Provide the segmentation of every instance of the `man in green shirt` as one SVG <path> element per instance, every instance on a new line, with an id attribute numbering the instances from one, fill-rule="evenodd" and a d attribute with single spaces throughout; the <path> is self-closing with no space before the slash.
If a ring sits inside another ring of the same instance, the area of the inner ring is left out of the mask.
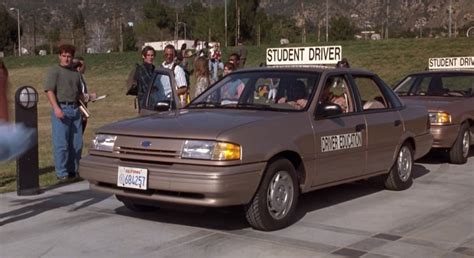
<path id="1" fill-rule="evenodd" d="M 65 44 L 59 47 L 59 65 L 56 65 L 49 69 L 46 77 L 46 81 L 44 89 L 52 108 L 51 115 L 53 148 L 55 168 L 57 178 L 62 181 L 77 176 L 78 167 L 83 145 L 81 115 L 78 106 L 78 102 L 82 93 L 81 89 L 80 74 L 70 68 L 70 65 L 75 53 L 75 47 L 71 45 Z"/>

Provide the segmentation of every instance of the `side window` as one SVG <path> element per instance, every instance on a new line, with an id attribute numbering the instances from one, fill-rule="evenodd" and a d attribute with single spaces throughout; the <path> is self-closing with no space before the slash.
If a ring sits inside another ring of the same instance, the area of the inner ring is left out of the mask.
<path id="1" fill-rule="evenodd" d="M 354 103 L 349 87 L 349 85 L 346 79 L 342 74 L 337 76 L 332 76 L 328 77 L 325 83 L 318 100 L 319 105 L 322 104 L 336 104 L 340 106 L 344 113 L 350 112 L 354 112 Z"/>
<path id="2" fill-rule="evenodd" d="M 383 109 L 388 107 L 387 102 L 379 87 L 372 77 L 368 77 L 353 75 L 354 80 L 359 93 L 361 98 L 363 110 L 376 109 Z"/>

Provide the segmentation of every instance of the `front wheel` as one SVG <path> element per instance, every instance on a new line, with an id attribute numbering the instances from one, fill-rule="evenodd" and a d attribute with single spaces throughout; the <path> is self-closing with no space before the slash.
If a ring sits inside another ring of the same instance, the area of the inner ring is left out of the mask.
<path id="1" fill-rule="evenodd" d="M 409 144 L 405 143 L 401 147 L 398 153 L 395 163 L 390 170 L 390 171 L 386 177 L 385 182 L 385 188 L 392 190 L 398 190 L 396 191 L 408 189 L 413 183 L 412 173 L 413 161 L 413 149 Z"/>
<path id="2" fill-rule="evenodd" d="M 451 163 L 456 164 L 463 164 L 467 162 L 468 154 L 469 156 L 470 142 L 470 134 L 469 125 L 468 123 L 464 123 L 461 127 L 458 135 L 452 148 L 448 151 L 449 155 L 449 159 Z"/>
<path id="3" fill-rule="evenodd" d="M 247 220 L 252 227 L 258 230 L 269 231 L 280 229 L 289 226 L 293 221 L 299 193 L 298 184 L 295 169 L 291 162 L 285 159 L 279 159 L 269 164 L 265 172 L 264 177 L 254 197 L 246 208 L 246 216 Z"/>

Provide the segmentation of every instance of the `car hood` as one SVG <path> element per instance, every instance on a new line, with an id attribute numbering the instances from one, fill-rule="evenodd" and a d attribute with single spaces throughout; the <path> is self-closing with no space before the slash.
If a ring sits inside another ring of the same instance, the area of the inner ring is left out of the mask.
<path id="1" fill-rule="evenodd" d="M 437 97 L 415 96 L 411 96 L 409 97 L 401 97 L 401 98 L 405 104 L 410 105 L 421 105 L 426 107 L 428 111 L 443 111 L 453 105 L 455 105 L 460 102 L 461 102 L 467 98 L 463 97 Z"/>
<path id="2" fill-rule="evenodd" d="M 283 112 L 266 112 L 250 110 L 227 110 L 223 109 L 217 110 L 191 110 L 183 109 L 178 111 L 164 112 L 147 116 L 125 120 L 109 124 L 97 130 L 97 133 L 120 135 L 141 136 L 167 138 L 209 139 L 216 139 L 222 133 L 239 127 L 254 122 L 282 117 L 289 113 Z"/>

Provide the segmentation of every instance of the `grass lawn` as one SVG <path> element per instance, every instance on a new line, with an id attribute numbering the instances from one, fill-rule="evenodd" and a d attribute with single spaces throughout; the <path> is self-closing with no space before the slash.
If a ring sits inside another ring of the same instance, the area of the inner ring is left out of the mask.
<path id="1" fill-rule="evenodd" d="M 364 68 L 375 72 L 389 84 L 393 84 L 407 73 L 424 70 L 427 66 L 429 57 L 473 56 L 474 50 L 474 39 L 460 38 L 458 39 L 397 39 L 377 41 L 348 41 L 324 43 L 318 45 L 343 45 L 343 56 L 349 59 L 351 67 Z M 125 96 L 125 80 L 134 63 L 141 61 L 139 52 L 127 52 L 125 53 L 95 54 L 84 55 L 87 65 L 86 78 L 90 91 L 95 92 L 99 95 L 108 94 L 108 98 L 89 105 L 92 115 L 89 120 L 84 139 L 85 144 L 83 154 L 85 155 L 93 135 L 94 130 L 105 124 L 122 119 L 136 116 L 137 112 L 134 108 L 134 98 L 130 96 Z M 55 177 L 52 154 L 50 112 L 50 106 L 43 91 L 44 77 L 48 68 L 57 63 L 57 56 L 33 57 L 26 56 L 22 57 L 8 57 L 4 59 L 10 74 L 9 96 L 10 102 L 10 112 L 13 117 L 13 96 L 17 88 L 26 85 L 34 86 L 40 94 L 38 106 L 39 155 L 40 186 L 45 187 L 58 183 Z M 14 191 L 16 186 L 16 166 L 14 162 L 0 164 L 0 192 Z M 271 46 L 247 46 L 248 52 L 246 67 L 256 67 L 265 60 L 265 49 Z M 231 47 L 223 51 L 224 61 L 234 51 Z M 158 52 L 155 64 L 160 64 L 162 60 L 162 53 Z"/>

